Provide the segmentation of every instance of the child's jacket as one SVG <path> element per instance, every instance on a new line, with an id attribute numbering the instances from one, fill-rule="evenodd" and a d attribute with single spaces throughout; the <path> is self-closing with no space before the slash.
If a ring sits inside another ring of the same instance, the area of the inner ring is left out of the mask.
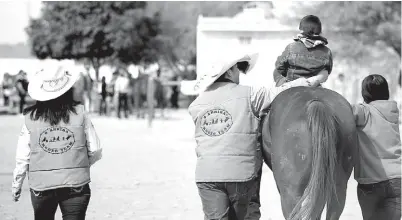
<path id="1" fill-rule="evenodd" d="M 331 50 L 325 46 L 326 42 L 326 38 L 321 38 L 325 42 L 322 44 L 313 44 L 316 42 L 322 40 L 314 40 L 306 38 L 299 37 L 294 39 L 295 41 L 291 43 L 286 47 L 284 52 L 277 58 L 275 65 L 274 76 L 274 80 L 278 86 L 285 82 L 292 81 L 298 78 L 302 77 L 306 78 L 314 76 L 318 74 L 321 70 L 326 69 L 331 73 L 333 64 Z"/>
<path id="2" fill-rule="evenodd" d="M 367 184 L 376 183 L 394 178 L 401 178 L 401 144 L 398 119 L 399 113 L 396 102 L 395 101 L 381 100 L 371 102 L 370 104 L 359 104 L 353 106 L 353 112 L 355 117 L 358 130 L 358 138 L 359 142 L 358 151 L 358 156 L 356 162 L 354 173 L 356 181 L 362 184 Z"/>

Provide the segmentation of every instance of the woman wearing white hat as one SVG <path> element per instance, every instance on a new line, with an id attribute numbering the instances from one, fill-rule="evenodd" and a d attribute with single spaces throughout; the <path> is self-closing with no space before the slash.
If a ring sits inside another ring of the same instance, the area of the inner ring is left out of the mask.
<path id="1" fill-rule="evenodd" d="M 64 219 L 84 220 L 91 195 L 89 186 L 90 178 L 90 166 L 100 159 L 102 155 L 99 140 L 92 124 L 85 112 L 83 106 L 73 100 L 73 86 L 79 76 L 79 73 L 71 73 L 60 67 L 55 71 L 51 72 L 39 71 L 32 79 L 28 88 L 29 95 L 36 100 L 35 104 L 24 110 L 25 120 L 18 142 L 16 158 L 16 167 L 14 171 L 12 187 L 12 194 L 14 201 L 18 201 L 21 194 L 21 188 L 26 175 L 28 173 L 30 191 L 34 214 L 36 220 L 53 220 L 57 208 L 59 205 Z"/>
<path id="2" fill-rule="evenodd" d="M 259 181 L 258 174 L 262 167 L 262 155 L 258 140 L 260 121 L 263 112 L 267 110 L 275 96 L 289 88 L 299 86 L 310 86 L 308 79 L 302 78 L 285 84 L 280 87 L 266 88 L 256 88 L 239 85 L 240 72 L 246 73 L 252 69 L 259 54 L 246 55 L 242 54 L 229 58 L 224 62 L 215 64 L 207 73 L 198 78 L 194 89 L 200 94 L 189 107 L 189 112 L 195 124 L 195 133 L 197 160 L 195 178 L 203 206 L 205 219 L 212 219 L 241 220 L 245 218 L 251 197 L 257 193 Z"/>

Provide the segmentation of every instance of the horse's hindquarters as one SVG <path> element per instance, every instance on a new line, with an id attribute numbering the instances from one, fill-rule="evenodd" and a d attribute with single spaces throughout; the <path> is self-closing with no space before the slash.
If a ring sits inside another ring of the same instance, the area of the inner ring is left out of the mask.
<path id="1" fill-rule="evenodd" d="M 335 92 L 322 88 L 313 88 L 297 87 L 285 91 L 278 95 L 272 104 L 269 120 L 265 122 L 262 132 L 263 137 L 270 133 L 271 145 L 270 149 L 273 173 L 281 194 L 283 211 L 286 218 L 292 213 L 292 215 L 298 212 L 293 210 L 301 198 L 310 197 L 318 200 L 331 197 L 326 194 L 331 187 L 335 187 L 336 194 L 340 202 L 335 205 L 332 201 L 331 207 L 328 214 L 333 219 L 337 219 L 342 211 L 346 194 L 346 185 L 351 173 L 353 165 L 351 158 L 356 148 L 356 130 L 353 115 L 349 103 L 341 96 Z M 331 169 L 335 169 L 332 174 L 325 169 L 328 164 L 324 161 L 331 158 L 335 161 Z M 314 216 L 319 214 L 314 206 L 309 212 Z M 318 172 L 328 180 L 324 180 L 313 173 Z M 333 175 L 334 182 L 326 185 L 332 177 L 327 175 Z M 306 189 L 312 195 L 303 195 Z M 311 183 L 313 181 L 325 181 L 321 183 Z M 320 184 L 329 188 L 321 189 Z M 316 195 L 319 190 L 323 190 L 320 195 Z M 326 202 L 321 201 L 320 205 Z"/>

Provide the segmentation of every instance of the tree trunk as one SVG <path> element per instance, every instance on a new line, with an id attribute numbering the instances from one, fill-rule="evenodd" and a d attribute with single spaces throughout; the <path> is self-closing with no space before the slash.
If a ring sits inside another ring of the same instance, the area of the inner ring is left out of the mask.
<path id="1" fill-rule="evenodd" d="M 96 80 L 98 83 L 99 79 L 99 71 L 100 67 L 99 66 L 95 68 L 94 67 L 95 71 Z"/>
<path id="2" fill-rule="evenodd" d="M 92 66 L 93 67 L 95 71 L 95 75 L 96 81 L 99 81 L 99 70 L 101 65 L 100 64 L 100 60 L 97 58 L 95 57 L 90 59 Z"/>
<path id="3" fill-rule="evenodd" d="M 148 126 L 151 127 L 152 127 L 152 122 L 154 119 L 154 100 L 155 102 L 154 97 L 155 97 L 154 92 L 154 79 L 152 75 L 149 75 L 148 79 L 146 83 L 148 84 L 147 89 L 147 96 L 148 114 Z"/>

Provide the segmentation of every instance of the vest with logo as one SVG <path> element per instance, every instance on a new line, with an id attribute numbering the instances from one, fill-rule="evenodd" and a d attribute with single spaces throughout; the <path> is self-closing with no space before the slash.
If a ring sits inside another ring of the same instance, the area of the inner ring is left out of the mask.
<path id="1" fill-rule="evenodd" d="M 28 176 L 30 188 L 40 191 L 65 187 L 78 187 L 86 184 L 90 182 L 90 175 L 88 153 L 86 145 L 86 137 L 84 129 L 84 107 L 79 104 L 76 108 L 77 114 L 71 113 L 69 123 L 65 124 L 62 120 L 57 126 L 50 126 L 50 124 L 41 120 L 34 121 L 30 119 L 30 114 L 26 114 L 25 121 L 26 126 L 30 133 L 30 150 L 31 150 Z"/>
<path id="2" fill-rule="evenodd" d="M 244 182 L 255 178 L 262 165 L 262 157 L 261 150 L 258 144 L 259 119 L 251 108 L 251 103 L 250 99 L 251 91 L 250 87 L 238 85 L 233 83 L 214 83 L 211 87 L 218 87 L 202 93 L 189 107 L 189 112 L 195 123 L 195 137 L 197 145 L 196 149 L 197 159 L 195 178 L 197 182 Z"/>

